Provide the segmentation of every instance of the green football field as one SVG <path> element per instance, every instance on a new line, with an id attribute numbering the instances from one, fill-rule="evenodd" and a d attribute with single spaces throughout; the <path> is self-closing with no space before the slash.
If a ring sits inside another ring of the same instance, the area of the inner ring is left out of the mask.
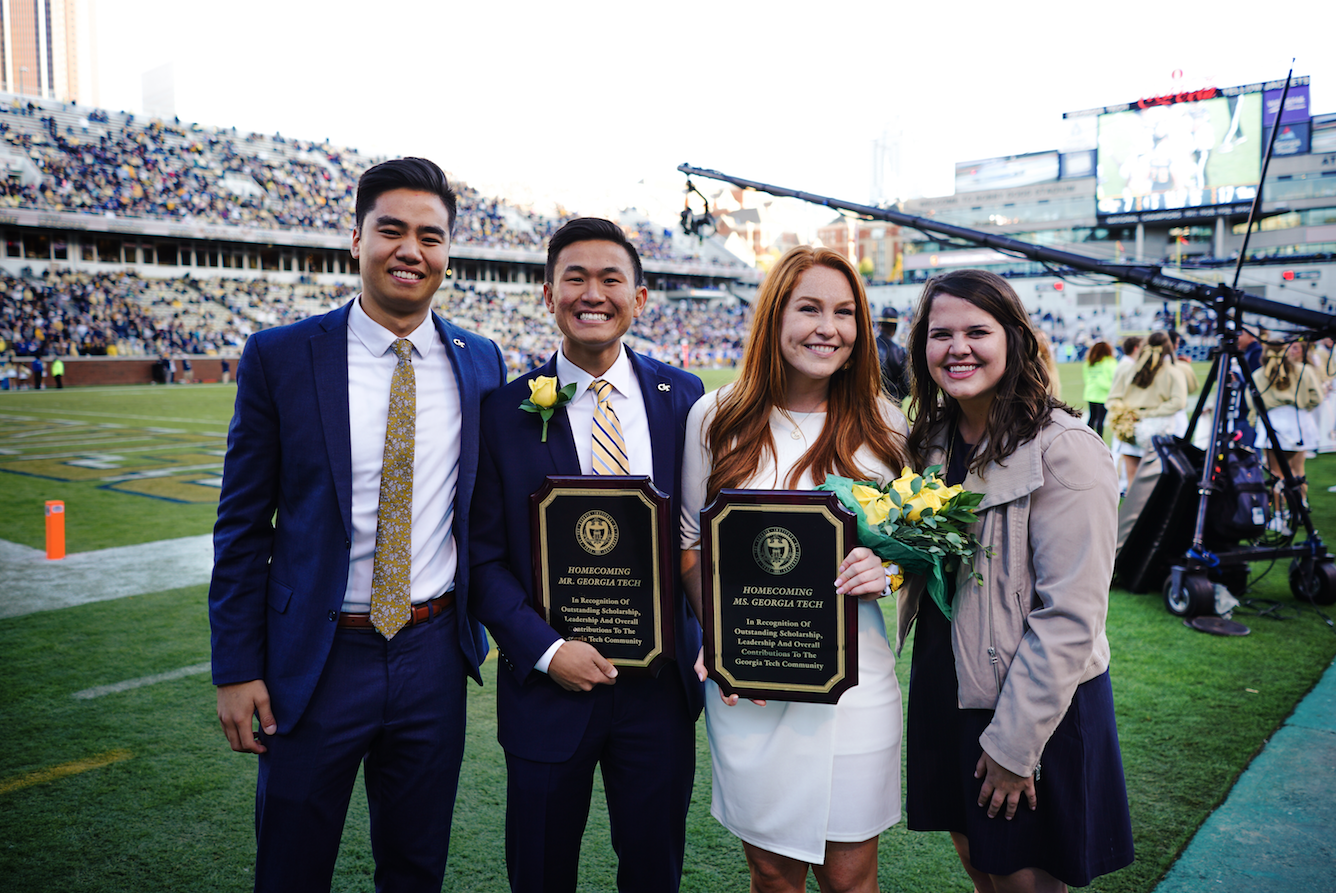
<path id="1" fill-rule="evenodd" d="M 0 877 L 5 891 L 247 890 L 252 884 L 254 758 L 231 753 L 217 726 L 212 685 L 200 666 L 210 659 L 205 584 L 0 619 Z M 1281 603 L 1271 617 L 1235 615 L 1254 630 L 1246 638 L 1215 638 L 1188 630 L 1155 597 L 1112 592 L 1108 625 L 1113 651 L 1112 674 L 1138 854 L 1137 863 L 1092 885 L 1100 891 L 1149 891 L 1258 750 L 1336 656 L 1336 633 L 1321 617 L 1290 599 L 1283 566 L 1276 566 L 1249 596 Z M 211 529 L 234 386 L 194 385 L 0 393 L 0 541 L 42 548 L 44 500 L 64 499 L 72 554 L 209 533 Z M 469 686 L 469 727 L 446 890 L 504 891 L 503 832 L 504 758 L 495 740 L 493 661 L 483 670 L 487 686 Z M 703 722 L 698 724 L 698 757 L 684 891 L 744 891 L 748 879 L 739 844 L 709 816 L 710 766 Z M 901 822 L 881 836 L 881 888 L 890 891 L 969 890 L 946 835 L 909 833 Z M 361 786 L 353 798 L 335 881 L 338 890 L 369 890 L 372 866 Z M 598 783 L 582 856 L 582 889 L 614 890 L 615 867 Z M 1336 530 L 1335 457 L 1323 456 L 1308 464 L 1318 528 Z M 1063 366 L 1064 394 L 1079 398 L 1079 366 Z M 908 687 L 909 647 L 900 659 L 900 682 Z M 732 377 L 708 372 L 707 388 Z"/>

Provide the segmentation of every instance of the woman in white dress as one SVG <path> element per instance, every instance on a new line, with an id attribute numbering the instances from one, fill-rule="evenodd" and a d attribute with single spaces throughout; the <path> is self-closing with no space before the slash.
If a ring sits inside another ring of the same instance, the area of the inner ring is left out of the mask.
<path id="1" fill-rule="evenodd" d="M 683 580 L 699 617 L 701 584 L 699 511 L 723 488 L 812 489 L 831 473 L 859 480 L 894 480 L 903 464 L 906 420 L 881 393 L 872 319 L 859 275 L 845 257 L 823 248 L 799 247 L 788 252 L 769 273 L 758 294 L 752 329 L 738 381 L 702 397 L 688 416 L 683 471 Z M 823 891 L 877 891 L 877 835 L 900 819 L 901 697 L 878 597 L 888 594 L 887 576 L 879 559 L 864 547 L 855 547 L 842 564 L 829 597 L 858 596 L 859 684 L 845 692 L 837 705 L 727 699 L 712 681 L 707 683 L 706 714 L 713 768 L 712 815 L 742 840 L 754 891 L 802 891 L 810 867 Z"/>

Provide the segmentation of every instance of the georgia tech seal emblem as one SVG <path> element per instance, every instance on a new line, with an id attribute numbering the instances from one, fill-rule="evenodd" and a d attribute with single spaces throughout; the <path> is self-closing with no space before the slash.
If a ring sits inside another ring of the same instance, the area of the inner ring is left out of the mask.
<path id="1" fill-rule="evenodd" d="M 782 527 L 771 527 L 762 531 L 754 541 L 752 550 L 754 559 L 760 568 L 766 572 L 775 575 L 783 575 L 792 570 L 798 563 L 801 553 L 799 542 L 792 532 Z"/>
<path id="2" fill-rule="evenodd" d="M 618 528 L 612 517 L 603 511 L 592 510 L 581 515 L 576 524 L 576 537 L 581 547 L 591 554 L 597 556 L 606 554 L 612 550 L 618 539 Z"/>

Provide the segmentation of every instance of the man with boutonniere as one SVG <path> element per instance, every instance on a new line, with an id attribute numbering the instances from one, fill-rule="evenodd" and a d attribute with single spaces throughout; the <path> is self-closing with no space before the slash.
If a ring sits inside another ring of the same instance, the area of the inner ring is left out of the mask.
<path id="1" fill-rule="evenodd" d="M 690 613 L 675 573 L 672 582 L 675 653 L 656 676 L 621 674 L 590 643 L 563 639 L 537 612 L 533 580 L 530 499 L 550 475 L 649 475 L 657 489 L 670 495 L 671 543 L 679 542 L 680 478 L 686 415 L 704 390 L 696 376 L 636 354 L 621 340 L 649 296 L 638 252 L 615 222 L 577 217 L 551 237 L 545 269 L 544 301 L 563 336 L 559 350 L 548 362 L 493 393 L 482 408 L 478 480 L 473 505 L 471 611 L 489 628 L 501 649 L 497 678 L 498 737 L 507 757 L 506 860 L 512 891 L 574 891 L 595 766 L 602 765 L 620 891 L 677 891 L 681 879 L 686 819 L 694 775 L 695 721 L 702 707 L 702 687 L 692 668 L 702 638 L 699 623 Z M 667 564 L 675 572 L 679 559 L 675 545 Z"/>

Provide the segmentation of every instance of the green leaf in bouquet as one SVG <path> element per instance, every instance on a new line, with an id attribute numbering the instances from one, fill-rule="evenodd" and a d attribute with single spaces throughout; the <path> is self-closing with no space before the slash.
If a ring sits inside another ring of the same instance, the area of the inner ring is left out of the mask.
<path id="1" fill-rule="evenodd" d="M 941 464 L 937 464 L 926 467 L 921 474 L 926 477 L 939 475 L 943 467 Z"/>
<path id="2" fill-rule="evenodd" d="M 974 509 L 982 502 L 984 494 L 980 492 L 966 491 L 958 494 L 952 501 L 960 508 L 965 508 Z"/>

